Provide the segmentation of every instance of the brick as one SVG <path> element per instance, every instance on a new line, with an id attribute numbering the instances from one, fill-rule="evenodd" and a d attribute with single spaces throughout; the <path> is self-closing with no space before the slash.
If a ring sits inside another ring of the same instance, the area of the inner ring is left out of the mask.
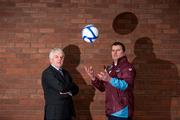
<path id="1" fill-rule="evenodd" d="M 16 7 L 31 7 L 31 3 L 16 3 Z"/>
<path id="2" fill-rule="evenodd" d="M 26 39 L 31 37 L 31 34 L 27 33 L 16 33 L 16 37 L 18 38 L 22 38 Z"/>
<path id="3" fill-rule="evenodd" d="M 150 24 L 161 24 L 162 22 L 162 20 L 160 19 L 149 19 L 148 22 Z"/>
<path id="4" fill-rule="evenodd" d="M 22 51 L 22 53 L 37 53 L 38 49 L 33 48 L 35 49 L 29 48 L 23 48 Z"/>
<path id="5" fill-rule="evenodd" d="M 15 58 L 16 56 L 16 54 L 14 53 L 5 53 L 7 54 L 3 53 L 0 53 L 0 58 Z"/>
<path id="6" fill-rule="evenodd" d="M 32 3 L 32 7 L 38 8 L 41 7 L 47 7 L 46 3 Z"/>
<path id="7" fill-rule="evenodd" d="M 15 47 L 20 48 L 29 48 L 30 47 L 30 43 L 15 43 Z"/>
<path id="8" fill-rule="evenodd" d="M 45 48 L 46 45 L 42 43 L 31 43 L 31 47 L 34 48 Z"/>
<path id="9" fill-rule="evenodd" d="M 40 31 L 42 33 L 53 33 L 55 30 L 52 28 L 41 28 Z"/>
<path id="10" fill-rule="evenodd" d="M 178 30 L 176 29 L 166 29 L 168 30 L 164 30 L 162 31 L 166 34 L 177 34 L 178 32 Z"/>
<path id="11" fill-rule="evenodd" d="M 85 23 L 85 19 L 73 19 L 72 18 L 71 23 Z"/>
<path id="12" fill-rule="evenodd" d="M 42 48 L 37 51 L 40 53 L 49 53 L 50 49 L 46 48 L 48 49 L 45 48 L 45 49 Z"/>

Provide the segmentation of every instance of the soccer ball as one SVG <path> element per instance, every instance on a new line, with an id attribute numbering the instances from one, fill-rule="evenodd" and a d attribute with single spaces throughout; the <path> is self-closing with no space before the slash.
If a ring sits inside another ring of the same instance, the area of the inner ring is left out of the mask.
<path id="1" fill-rule="evenodd" d="M 87 25 L 83 28 L 82 33 L 82 38 L 85 42 L 92 43 L 98 38 L 98 30 L 94 25 L 90 24 L 91 25 Z"/>

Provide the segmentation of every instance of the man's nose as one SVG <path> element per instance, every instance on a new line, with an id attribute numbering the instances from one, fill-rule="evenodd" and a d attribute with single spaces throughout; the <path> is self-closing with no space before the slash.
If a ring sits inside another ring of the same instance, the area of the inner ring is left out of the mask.
<path id="1" fill-rule="evenodd" d="M 118 51 L 114 51 L 115 55 L 117 52 Z"/>

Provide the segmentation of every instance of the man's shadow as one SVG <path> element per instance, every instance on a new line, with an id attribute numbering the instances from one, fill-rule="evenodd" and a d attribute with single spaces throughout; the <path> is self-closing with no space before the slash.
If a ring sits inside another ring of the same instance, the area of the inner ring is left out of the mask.
<path id="1" fill-rule="evenodd" d="M 135 42 L 134 52 L 136 56 L 132 63 L 135 66 L 137 74 L 135 81 L 135 86 L 134 90 L 135 94 L 135 116 L 136 116 L 135 120 L 171 120 L 172 116 L 171 115 L 171 101 L 173 97 L 177 97 L 179 93 L 177 93 L 179 78 L 177 68 L 174 64 L 169 61 L 164 60 L 160 59 L 157 58 L 153 50 L 153 43 L 151 39 L 147 37 L 142 37 Z"/>
<path id="2" fill-rule="evenodd" d="M 76 120 L 92 120 L 92 118 L 90 110 L 90 105 L 92 101 L 93 103 L 93 98 L 95 94 L 95 90 L 93 86 L 87 84 L 80 73 L 77 69 L 77 68 L 80 63 L 80 50 L 78 46 L 74 45 L 67 45 L 63 50 L 65 54 L 64 64 L 63 67 L 69 71 L 74 81 L 79 87 L 80 88 L 79 91 L 78 96 L 77 94 L 74 98 L 74 102 L 76 115 Z"/>

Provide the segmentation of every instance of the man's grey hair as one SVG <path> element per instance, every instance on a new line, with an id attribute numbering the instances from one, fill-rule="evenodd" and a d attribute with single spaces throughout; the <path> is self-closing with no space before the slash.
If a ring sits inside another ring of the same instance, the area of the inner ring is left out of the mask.
<path id="1" fill-rule="evenodd" d="M 62 49 L 60 48 L 55 48 L 51 49 L 51 50 L 49 54 L 49 59 L 51 60 L 52 59 L 55 52 L 59 52 L 62 53 L 63 56 L 65 56 L 65 55 Z"/>

